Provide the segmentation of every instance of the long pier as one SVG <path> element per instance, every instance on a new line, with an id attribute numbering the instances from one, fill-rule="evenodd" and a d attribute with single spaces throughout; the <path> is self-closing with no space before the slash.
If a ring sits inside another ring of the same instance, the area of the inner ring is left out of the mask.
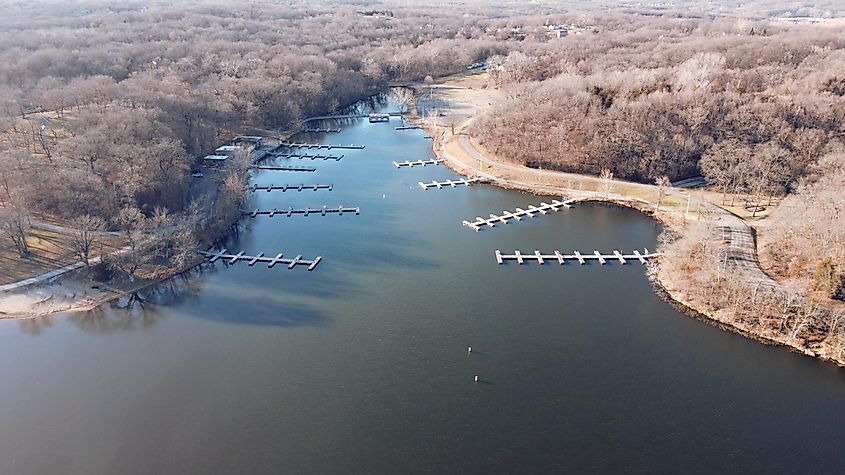
<path id="1" fill-rule="evenodd" d="M 623 254 L 615 249 L 612 254 L 605 253 L 601 253 L 597 250 L 592 253 L 583 254 L 576 250 L 571 254 L 563 254 L 557 250 L 552 253 L 543 253 L 538 250 L 531 252 L 524 253 L 518 250 L 511 254 L 503 254 L 497 249 L 495 255 L 497 263 L 501 265 L 508 261 L 516 261 L 521 265 L 526 261 L 535 261 L 542 266 L 547 261 L 553 262 L 557 261 L 560 265 L 564 265 L 566 261 L 578 261 L 582 266 L 589 260 L 594 260 L 603 265 L 610 261 L 615 260 L 624 265 L 630 260 L 635 260 L 644 264 L 650 259 L 658 257 L 661 254 L 649 252 L 646 248 L 642 254 L 637 249 L 628 254 Z"/>
<path id="2" fill-rule="evenodd" d="M 399 126 L 395 127 L 395 130 L 407 130 L 422 129 L 422 127 L 423 126 L 414 124 L 415 125 L 407 125 Z"/>
<path id="3" fill-rule="evenodd" d="M 411 161 L 407 160 L 403 162 L 398 162 L 394 161 L 393 164 L 396 168 L 407 167 L 421 166 L 425 166 L 430 164 L 435 165 L 445 162 L 443 159 L 433 159 L 431 160 L 421 160 Z"/>
<path id="4" fill-rule="evenodd" d="M 303 130 L 303 132 L 308 133 L 337 133 L 341 132 L 341 128 L 307 128 Z"/>
<path id="5" fill-rule="evenodd" d="M 312 190 L 316 191 L 322 189 L 332 191 L 334 186 L 330 184 L 303 184 L 293 185 L 289 184 L 279 185 L 261 185 L 253 184 L 250 191 L 255 192 L 260 190 L 269 192 L 272 191 L 280 191 L 285 192 L 289 190 L 294 190 L 300 192 L 304 190 Z"/>
<path id="6" fill-rule="evenodd" d="M 550 203 L 541 202 L 540 206 L 529 205 L 526 209 L 516 208 L 514 212 L 506 211 L 501 215 L 490 214 L 488 219 L 478 217 L 473 221 L 465 220 L 462 222 L 464 226 L 472 228 L 476 231 L 480 231 L 484 227 L 494 227 L 498 224 L 507 224 L 512 220 L 520 221 L 524 217 L 532 218 L 538 214 L 544 215 L 551 211 L 558 211 L 563 208 L 571 208 L 574 200 L 560 201 L 555 199 Z"/>
<path id="7" fill-rule="evenodd" d="M 265 256 L 263 252 L 256 255 L 247 255 L 242 251 L 236 254 L 227 253 L 227 249 L 223 249 L 217 252 L 196 251 L 205 257 L 211 264 L 221 259 L 229 264 L 233 264 L 240 261 L 246 261 L 249 266 L 254 266 L 257 262 L 268 263 L 268 268 L 272 268 L 278 264 L 286 265 L 288 269 L 292 269 L 297 266 L 307 266 L 307 271 L 313 271 L 323 258 L 320 255 L 313 259 L 303 259 L 301 255 L 297 255 L 293 259 L 283 258 L 283 254 L 279 253 L 273 257 Z"/>
<path id="8" fill-rule="evenodd" d="M 278 215 L 288 217 L 295 215 L 303 215 L 307 217 L 312 214 L 324 216 L 328 214 L 337 214 L 341 216 L 345 213 L 353 213 L 356 215 L 360 215 L 360 209 L 357 207 L 342 207 L 344 206 L 332 207 L 323 206 L 318 208 L 311 208 L 311 207 L 296 209 L 291 207 L 282 209 L 274 208 L 270 210 L 255 209 L 251 211 L 247 210 L 243 210 L 241 214 L 250 216 L 254 218 L 260 215 L 266 215 L 272 218 Z"/>
<path id="9" fill-rule="evenodd" d="M 363 149 L 366 147 L 363 145 L 356 145 L 350 144 L 346 145 L 340 144 L 327 144 L 305 143 L 296 143 L 284 142 L 279 145 L 279 147 L 296 148 L 319 149 Z"/>
<path id="10" fill-rule="evenodd" d="M 317 170 L 316 168 L 312 167 L 285 166 L 284 166 L 262 166 L 254 165 L 249 168 L 261 170 L 284 171 L 307 172 L 313 172 Z"/>
<path id="11" fill-rule="evenodd" d="M 323 160 L 333 160 L 338 161 L 342 159 L 345 155 L 329 155 L 313 154 L 285 153 L 274 153 L 271 155 L 277 158 L 298 159 Z"/>
<path id="12" fill-rule="evenodd" d="M 438 181 L 434 181 L 427 183 L 422 182 L 418 182 L 420 187 L 424 190 L 431 188 L 443 189 L 443 187 L 450 186 L 453 188 L 457 186 L 471 186 L 472 183 L 480 181 L 480 178 L 469 178 L 467 179 L 452 180 Z"/>

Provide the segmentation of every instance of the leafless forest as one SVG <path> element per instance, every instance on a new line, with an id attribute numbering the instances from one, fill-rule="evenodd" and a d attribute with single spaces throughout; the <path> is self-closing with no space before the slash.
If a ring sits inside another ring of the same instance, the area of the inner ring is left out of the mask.
<path id="1" fill-rule="evenodd" d="M 821 298 L 842 299 L 845 292 L 845 222 L 842 218 L 845 146 L 845 8 L 837 1 L 680 2 L 666 6 L 615 2 L 412 4 L 404 2 L 209 2 L 15 2 L 4 5 L 0 33 L 0 225 L 23 257 L 30 221 L 48 216 L 73 228 L 73 245 L 85 263 L 98 232 L 119 231 L 129 252 L 111 264 L 131 276 L 145 265 L 145 256 L 164 256 L 177 267 L 188 262 L 200 234 L 215 234 L 190 191 L 192 166 L 223 140 L 251 128 L 285 130 L 308 117 L 332 112 L 382 91 L 391 83 L 464 72 L 469 64 L 486 61 L 488 87 L 503 88 L 508 98 L 493 107 L 473 131 L 496 154 L 533 166 L 648 182 L 702 175 L 727 199 L 740 193 L 755 205 L 786 196 L 760 233 L 761 252 L 771 274 Z M 699 229 L 665 247 L 694 258 L 673 266 L 687 275 L 719 275 L 714 251 L 704 246 L 713 229 Z M 211 224 L 222 227 L 238 209 L 245 182 L 245 161 L 232 160 L 220 185 L 220 206 Z M 723 294 L 721 308 L 752 292 L 745 288 Z"/>

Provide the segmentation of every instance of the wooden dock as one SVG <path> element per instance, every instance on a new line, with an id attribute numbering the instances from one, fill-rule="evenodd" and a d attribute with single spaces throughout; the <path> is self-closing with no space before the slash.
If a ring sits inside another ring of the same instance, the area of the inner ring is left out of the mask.
<path id="1" fill-rule="evenodd" d="M 291 207 L 282 209 L 274 208 L 270 210 L 255 209 L 251 211 L 247 210 L 242 210 L 242 214 L 255 218 L 260 215 L 266 215 L 270 217 L 280 216 L 289 217 L 296 215 L 310 216 L 311 214 L 325 216 L 328 214 L 336 214 L 341 216 L 345 213 L 359 215 L 361 210 L 357 207 L 342 207 L 344 206 L 332 207 L 323 206 L 318 208 L 302 208 L 296 209 Z"/>
<path id="2" fill-rule="evenodd" d="M 544 215 L 551 211 L 559 211 L 560 209 L 572 207 L 573 200 L 562 201 L 556 200 L 552 200 L 551 204 L 543 202 L 538 206 L 530 205 L 526 209 L 516 208 L 514 212 L 506 211 L 501 215 L 490 214 L 488 218 L 477 217 L 474 221 L 465 220 L 462 222 L 464 226 L 472 228 L 476 231 L 480 231 L 484 227 L 494 227 L 498 224 L 507 224 L 512 220 L 520 221 L 524 217 L 533 218 L 536 214 Z"/>
<path id="3" fill-rule="evenodd" d="M 407 125 L 399 126 L 395 127 L 395 130 L 409 130 L 422 129 L 421 125 L 412 124 L 414 125 Z"/>
<path id="4" fill-rule="evenodd" d="M 310 172 L 316 171 L 316 168 L 312 167 L 283 166 L 260 166 L 254 165 L 249 168 L 261 170 L 280 171 Z"/>
<path id="5" fill-rule="evenodd" d="M 289 153 L 272 153 L 273 157 L 277 158 L 296 159 L 324 160 L 331 160 L 338 161 L 342 159 L 345 155 L 333 155 L 311 154 Z"/>
<path id="6" fill-rule="evenodd" d="M 341 132 L 341 128 L 307 128 L 303 130 L 303 132 L 308 133 L 337 133 Z"/>
<path id="7" fill-rule="evenodd" d="M 249 266 L 254 266 L 257 262 L 268 263 L 268 268 L 272 268 L 278 264 L 286 265 L 288 269 L 292 269 L 298 266 L 306 266 L 308 271 L 313 271 L 323 258 L 320 255 L 313 259 L 302 259 L 302 255 L 297 255 L 293 259 L 283 258 L 283 254 L 279 253 L 273 257 L 266 256 L 262 253 L 255 255 L 247 255 L 242 251 L 236 254 L 227 253 L 226 248 L 216 252 L 202 251 L 196 251 L 205 257 L 210 263 L 214 263 L 218 260 L 222 260 L 228 264 L 234 264 L 240 261 L 247 261 Z"/>
<path id="8" fill-rule="evenodd" d="M 660 253 L 651 253 L 646 248 L 642 254 L 637 249 L 628 254 L 623 254 L 615 249 L 612 254 L 605 253 L 601 253 L 597 250 L 590 253 L 583 254 L 576 250 L 571 254 L 563 254 L 557 250 L 550 254 L 541 252 L 537 249 L 532 253 L 524 253 L 518 250 L 511 254 L 503 254 L 497 249 L 495 255 L 497 263 L 501 265 L 508 261 L 516 261 L 521 265 L 526 261 L 535 261 L 542 266 L 547 260 L 552 262 L 557 261 L 560 265 L 564 265 L 566 261 L 578 261 L 582 266 L 589 260 L 597 261 L 602 265 L 606 264 L 608 260 L 615 260 L 622 264 L 627 264 L 629 260 L 636 260 L 645 265 L 648 259 L 652 259 L 658 257 Z"/>
<path id="9" fill-rule="evenodd" d="M 471 184 L 482 180 L 478 178 L 468 178 L 466 179 L 453 180 L 437 181 L 433 181 L 429 183 L 418 182 L 420 187 L 424 190 L 428 190 L 430 188 L 434 188 L 441 189 L 448 186 L 454 188 L 458 186 L 471 186 Z"/>
<path id="10" fill-rule="evenodd" d="M 407 167 L 421 166 L 432 165 L 436 165 L 444 162 L 444 159 L 433 159 L 431 160 L 422 160 L 410 161 L 398 162 L 394 161 L 393 164 L 396 168 Z"/>
<path id="11" fill-rule="evenodd" d="M 350 144 L 346 145 L 340 144 L 327 144 L 305 143 L 298 143 L 284 142 L 279 145 L 279 147 L 295 148 L 300 149 L 302 148 L 309 149 L 356 149 L 358 150 L 366 148 L 364 145 L 356 145 Z"/>
<path id="12" fill-rule="evenodd" d="M 329 191 L 333 191 L 333 185 L 329 184 L 306 184 L 290 185 L 292 184 L 276 185 L 272 184 L 268 185 L 261 185 L 253 184 L 250 191 L 255 192 L 260 190 L 269 192 L 272 191 L 280 191 L 285 192 L 289 190 L 294 190 L 300 192 L 304 190 L 313 190 L 315 191 L 323 189 Z"/>

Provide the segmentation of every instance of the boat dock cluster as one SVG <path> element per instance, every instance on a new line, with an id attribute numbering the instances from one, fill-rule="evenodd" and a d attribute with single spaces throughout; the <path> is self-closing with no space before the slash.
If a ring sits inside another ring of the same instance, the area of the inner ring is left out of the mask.
<path id="1" fill-rule="evenodd" d="M 365 145 L 352 145 L 288 142 L 266 143 L 264 137 L 254 136 L 237 136 L 229 143 L 218 148 L 216 154 L 203 157 L 206 164 L 224 163 L 242 153 L 251 151 L 251 168 L 255 170 L 269 171 L 312 172 L 316 171 L 316 167 L 303 167 L 268 165 L 260 165 L 264 161 L 270 159 L 280 159 L 341 160 L 345 155 L 315 154 L 300 153 L 293 150 L 302 149 L 330 150 L 336 149 L 363 150 Z M 244 251 L 236 254 L 227 253 L 226 248 L 219 251 L 196 251 L 212 263 L 221 260 L 230 264 L 244 261 L 253 267 L 257 262 L 267 263 L 269 269 L 279 264 L 285 264 L 289 270 L 299 266 L 306 266 L 309 271 L 314 270 L 323 257 L 318 256 L 314 259 L 303 259 L 300 254 L 292 259 L 283 258 L 283 254 L 279 253 L 274 257 L 267 257 L 262 253 L 255 255 L 247 255 Z M 257 209 L 251 211 L 243 210 L 242 215 L 254 218 L 260 215 L 265 215 L 270 217 L 281 216 L 291 217 L 298 214 L 303 216 L 336 214 L 341 217 L 344 213 L 359 215 L 361 210 L 357 207 L 329 207 L 324 205 L 320 207 Z M 333 184 L 301 184 L 265 185 L 253 184 L 247 188 L 252 192 L 263 191 L 286 191 L 320 190 L 333 191 Z M 340 128 L 324 128 L 314 127 L 303 129 L 307 133 L 340 133 Z"/>
<path id="2" fill-rule="evenodd" d="M 594 260 L 603 265 L 609 260 L 616 260 L 621 264 L 626 264 L 628 260 L 637 260 L 644 265 L 648 259 L 657 257 L 659 254 L 650 252 L 646 248 L 642 254 L 637 249 L 628 254 L 622 254 L 618 250 L 614 250 L 612 254 L 603 254 L 596 250 L 592 253 L 583 254 L 578 251 L 574 251 L 573 254 L 562 254 L 557 250 L 550 254 L 536 250 L 532 253 L 524 253 L 518 250 L 511 254 L 503 254 L 497 249 L 495 255 L 497 263 L 501 265 L 508 261 L 516 261 L 521 265 L 526 261 L 535 261 L 542 266 L 547 260 L 552 262 L 557 261 L 560 265 L 564 265 L 567 260 L 573 261 L 577 260 L 582 266 L 589 260 Z"/>

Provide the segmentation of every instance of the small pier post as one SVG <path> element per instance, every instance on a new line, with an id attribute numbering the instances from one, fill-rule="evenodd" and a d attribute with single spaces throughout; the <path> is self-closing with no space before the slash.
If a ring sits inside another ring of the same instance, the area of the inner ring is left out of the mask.
<path id="1" fill-rule="evenodd" d="M 615 256 L 619 261 L 622 265 L 626 264 L 626 261 L 622 255 L 618 250 L 614 250 L 613 252 Z"/>
<path id="2" fill-rule="evenodd" d="M 606 264 L 606 260 L 605 259 L 598 250 L 594 250 L 594 254 L 601 264 L 601 265 L 605 265 Z"/>
<path id="3" fill-rule="evenodd" d="M 503 261 L 501 253 L 499 249 L 496 249 L 495 252 L 496 259 L 498 264 L 501 265 L 503 264 Z"/>

